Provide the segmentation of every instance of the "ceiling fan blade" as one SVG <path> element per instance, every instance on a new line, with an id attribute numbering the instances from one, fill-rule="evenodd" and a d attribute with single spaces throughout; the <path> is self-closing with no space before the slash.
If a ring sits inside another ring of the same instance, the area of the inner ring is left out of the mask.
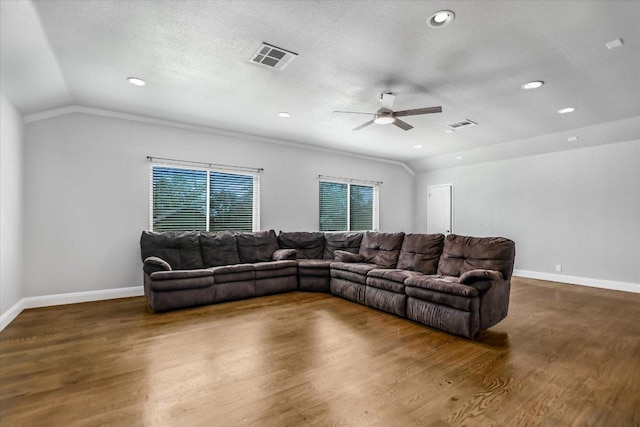
<path id="1" fill-rule="evenodd" d="M 433 107 L 414 109 L 410 110 L 398 111 L 393 114 L 397 117 L 418 115 L 434 113 L 438 113 L 442 112 L 442 108 L 439 106 L 435 107 Z"/>
<path id="2" fill-rule="evenodd" d="M 396 118 L 394 122 L 392 123 L 395 125 L 406 131 L 407 131 L 413 128 L 413 126 L 408 123 Z"/>
<path id="3" fill-rule="evenodd" d="M 374 120 L 369 121 L 353 129 L 353 131 L 356 131 L 368 126 L 374 123 Z"/>
<path id="4" fill-rule="evenodd" d="M 362 112 L 344 111 L 333 111 L 333 113 L 339 113 L 356 114 L 362 114 L 371 115 L 375 116 L 375 113 Z"/>
<path id="5" fill-rule="evenodd" d="M 390 93 L 385 93 L 381 95 L 381 108 L 391 110 L 396 96 Z"/>

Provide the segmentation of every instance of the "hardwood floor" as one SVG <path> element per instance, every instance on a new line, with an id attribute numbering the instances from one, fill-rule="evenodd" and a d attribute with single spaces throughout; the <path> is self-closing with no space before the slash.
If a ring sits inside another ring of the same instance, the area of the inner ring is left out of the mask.
<path id="1" fill-rule="evenodd" d="M 162 314 L 150 314 L 143 297 L 27 310 L 0 334 L 0 426 L 227 426 L 244 425 L 277 426 L 324 425 L 383 426 L 640 426 L 640 295 L 548 282 L 514 278 L 509 317 L 473 342 L 325 294 L 292 293 Z"/>

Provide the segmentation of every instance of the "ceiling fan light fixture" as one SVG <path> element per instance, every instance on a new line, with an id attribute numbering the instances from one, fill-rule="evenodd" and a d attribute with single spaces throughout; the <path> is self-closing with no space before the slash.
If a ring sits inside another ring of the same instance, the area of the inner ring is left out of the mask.
<path id="1" fill-rule="evenodd" d="M 383 115 L 379 116 L 375 116 L 377 117 L 374 119 L 374 123 L 379 124 L 390 124 L 394 122 L 395 120 L 396 119 L 392 116 L 388 115 Z"/>
<path id="2" fill-rule="evenodd" d="M 448 10 L 442 10 L 437 12 L 436 12 L 430 16 L 427 20 L 427 25 L 434 28 L 437 28 L 445 26 L 449 24 L 453 21 L 455 17 L 455 12 Z"/>
<path id="3" fill-rule="evenodd" d="M 574 107 L 567 107 L 559 110 L 558 111 L 559 114 L 565 114 L 570 113 L 576 110 L 575 109 Z"/>

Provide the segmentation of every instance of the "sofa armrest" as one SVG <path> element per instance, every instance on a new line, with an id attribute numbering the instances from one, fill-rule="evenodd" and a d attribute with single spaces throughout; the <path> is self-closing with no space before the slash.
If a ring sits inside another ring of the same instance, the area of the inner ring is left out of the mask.
<path id="1" fill-rule="evenodd" d="M 144 261 L 143 270 L 148 276 L 157 271 L 172 271 L 170 264 L 165 261 L 161 258 L 152 256 L 145 259 Z"/>
<path id="2" fill-rule="evenodd" d="M 502 280 L 503 278 L 501 272 L 493 270 L 478 269 L 474 269 L 466 272 L 461 275 L 459 279 L 459 283 L 468 285 L 478 281 L 493 280 Z"/>
<path id="3" fill-rule="evenodd" d="M 350 263 L 361 263 L 365 261 L 365 258 L 361 255 L 346 251 L 340 250 L 335 250 L 334 253 L 335 261 Z"/>
<path id="4" fill-rule="evenodd" d="M 291 260 L 295 260 L 297 255 L 297 250 L 295 249 L 279 249 L 275 250 L 272 256 L 272 260 L 274 261 Z"/>

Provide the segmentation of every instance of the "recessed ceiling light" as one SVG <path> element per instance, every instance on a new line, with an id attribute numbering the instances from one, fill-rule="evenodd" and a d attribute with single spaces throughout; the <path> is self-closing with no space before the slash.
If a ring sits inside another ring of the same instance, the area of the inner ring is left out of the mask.
<path id="1" fill-rule="evenodd" d="M 447 129 L 446 128 L 445 133 L 454 133 L 454 130 L 452 129 Z"/>
<path id="2" fill-rule="evenodd" d="M 454 12 L 449 10 L 443 10 L 435 13 L 430 16 L 427 20 L 427 25 L 434 28 L 437 28 L 445 26 L 452 22 L 454 20 L 455 16 Z"/>
<path id="3" fill-rule="evenodd" d="M 567 107 L 559 110 L 558 111 L 559 114 L 563 114 L 570 113 L 576 110 L 575 109 L 574 107 Z"/>
<path id="4" fill-rule="evenodd" d="M 608 49 L 611 50 L 618 47 L 622 46 L 624 43 L 622 39 L 621 38 L 617 38 L 619 39 L 613 40 L 605 44 Z"/>
<path id="5" fill-rule="evenodd" d="M 290 113 L 286 112 L 282 112 L 278 113 L 278 116 L 284 118 L 289 118 L 291 116 Z"/>
<path id="6" fill-rule="evenodd" d="M 542 87 L 544 83 L 543 81 L 532 81 L 522 85 L 521 88 L 527 90 L 536 89 Z"/>
<path id="7" fill-rule="evenodd" d="M 567 139 L 570 142 L 574 142 L 578 140 L 579 139 L 578 136 L 572 136 Z"/>
<path id="8" fill-rule="evenodd" d="M 422 145 L 413 145 L 413 148 L 418 149 L 422 148 Z"/>
<path id="9" fill-rule="evenodd" d="M 132 84 L 138 86 L 143 86 L 147 83 L 145 81 L 139 78 L 134 77 L 130 77 L 126 79 Z"/>
<path id="10" fill-rule="evenodd" d="M 463 158 L 463 156 L 461 155 L 459 155 L 455 158 L 458 160 L 462 160 Z"/>

